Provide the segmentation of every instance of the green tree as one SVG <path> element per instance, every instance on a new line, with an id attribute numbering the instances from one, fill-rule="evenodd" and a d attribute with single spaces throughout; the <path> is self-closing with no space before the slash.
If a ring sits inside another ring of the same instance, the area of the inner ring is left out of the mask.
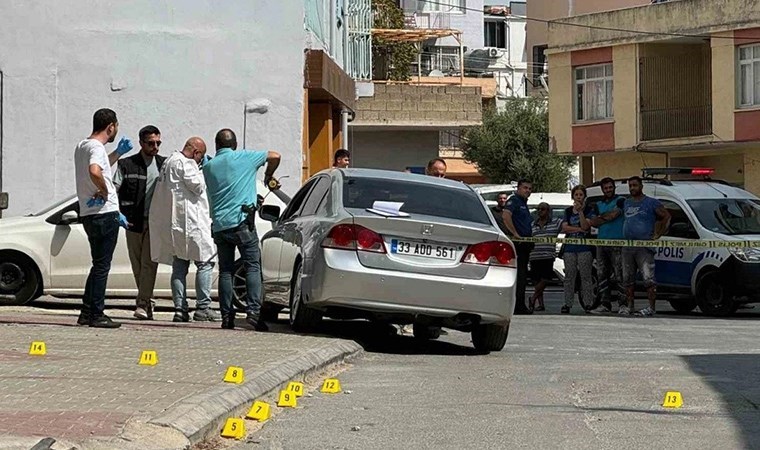
<path id="1" fill-rule="evenodd" d="M 417 51 L 414 43 L 390 41 L 379 37 L 375 37 L 372 44 L 373 60 L 373 79 L 380 80 L 409 81 L 411 72 L 411 64 L 415 60 Z M 405 23 L 403 10 L 397 6 L 393 0 L 373 0 L 372 5 L 374 20 L 373 28 L 382 29 L 405 29 Z"/>
<path id="2" fill-rule="evenodd" d="M 484 112 L 482 125 L 468 130 L 464 133 L 463 148 L 463 155 L 466 161 L 477 165 L 481 173 L 495 183 L 508 183 L 525 177 L 533 182 L 534 191 L 545 192 L 566 192 L 572 168 L 576 163 L 575 158 L 549 153 L 548 112 L 545 102 L 539 99 L 509 99 L 503 111 L 488 110 Z"/>

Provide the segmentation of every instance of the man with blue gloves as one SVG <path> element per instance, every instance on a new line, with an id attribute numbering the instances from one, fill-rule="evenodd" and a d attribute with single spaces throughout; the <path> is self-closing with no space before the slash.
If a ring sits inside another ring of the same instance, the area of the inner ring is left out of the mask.
<path id="1" fill-rule="evenodd" d="M 158 265 L 152 258 L 150 248 L 149 212 L 156 182 L 165 159 L 158 154 L 161 143 L 161 135 L 159 129 L 151 124 L 139 130 L 140 150 L 137 154 L 119 161 L 113 180 L 119 198 L 119 208 L 129 223 L 126 234 L 128 252 L 137 289 L 136 306 L 134 317 L 143 320 L 153 320 L 153 295 Z"/>
<path id="2" fill-rule="evenodd" d="M 112 180 L 111 167 L 119 157 L 133 148 L 129 139 L 123 138 L 119 141 L 116 151 L 107 156 L 104 144 L 113 142 L 118 132 L 118 121 L 114 111 L 105 108 L 96 111 L 93 117 L 93 131 L 89 137 L 78 144 L 74 156 L 76 184 L 80 218 L 89 241 L 92 264 L 86 283 L 82 300 L 83 304 L 77 324 L 100 328 L 118 328 L 122 324 L 114 322 L 104 314 L 106 285 L 118 236 L 118 226 L 128 227 L 127 219 L 119 212 L 117 193 Z"/>
<path id="3" fill-rule="evenodd" d="M 223 329 L 234 329 L 235 310 L 232 304 L 232 275 L 235 263 L 235 249 L 239 251 L 246 271 L 247 303 L 246 320 L 256 331 L 266 331 L 268 328 L 260 316 L 261 302 L 261 271 L 259 242 L 252 215 L 257 207 L 256 176 L 258 169 L 266 164 L 265 183 L 273 190 L 279 188 L 279 183 L 272 177 L 280 161 L 280 154 L 272 151 L 237 150 L 237 141 L 234 132 L 229 129 L 221 129 L 215 137 L 216 155 L 213 159 L 204 163 L 203 169 L 211 211 L 213 237 L 218 249 L 219 265 L 219 294 Z"/>

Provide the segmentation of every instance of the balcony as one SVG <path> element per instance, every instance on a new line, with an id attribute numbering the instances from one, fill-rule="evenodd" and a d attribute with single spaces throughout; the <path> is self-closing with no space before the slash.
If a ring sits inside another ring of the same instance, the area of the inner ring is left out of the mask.
<path id="1" fill-rule="evenodd" d="M 711 58 L 709 46 L 702 44 L 652 44 L 641 46 L 641 56 L 639 61 L 641 141 L 645 141 L 710 135 L 712 130 Z"/>

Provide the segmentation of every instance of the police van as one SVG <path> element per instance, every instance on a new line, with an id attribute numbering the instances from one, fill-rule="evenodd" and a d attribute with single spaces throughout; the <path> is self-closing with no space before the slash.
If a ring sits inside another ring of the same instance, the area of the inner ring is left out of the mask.
<path id="1" fill-rule="evenodd" d="M 662 237 L 661 241 L 716 241 L 727 242 L 760 241 L 760 198 L 746 191 L 710 177 L 714 170 L 705 168 L 649 168 L 642 171 L 644 195 L 659 199 L 671 215 L 670 227 Z M 667 299 L 676 311 L 684 313 L 698 308 L 705 314 L 715 316 L 731 315 L 744 304 L 760 302 L 760 246 L 747 248 L 733 247 L 669 247 L 665 245 L 657 247 L 655 255 L 655 275 L 658 287 L 658 299 Z M 588 189 L 588 203 L 594 203 L 603 198 L 600 183 L 596 183 Z M 629 196 L 627 180 L 615 180 L 617 196 Z"/>

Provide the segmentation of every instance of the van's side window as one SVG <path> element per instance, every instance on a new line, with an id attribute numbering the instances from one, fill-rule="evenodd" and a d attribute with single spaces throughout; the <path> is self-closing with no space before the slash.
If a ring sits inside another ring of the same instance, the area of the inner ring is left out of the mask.
<path id="1" fill-rule="evenodd" d="M 669 229 L 666 231 L 665 236 L 690 239 L 698 239 L 699 237 L 697 232 L 686 213 L 684 211 L 677 203 L 667 200 L 661 200 L 663 205 L 671 215 L 671 220 Z"/>

